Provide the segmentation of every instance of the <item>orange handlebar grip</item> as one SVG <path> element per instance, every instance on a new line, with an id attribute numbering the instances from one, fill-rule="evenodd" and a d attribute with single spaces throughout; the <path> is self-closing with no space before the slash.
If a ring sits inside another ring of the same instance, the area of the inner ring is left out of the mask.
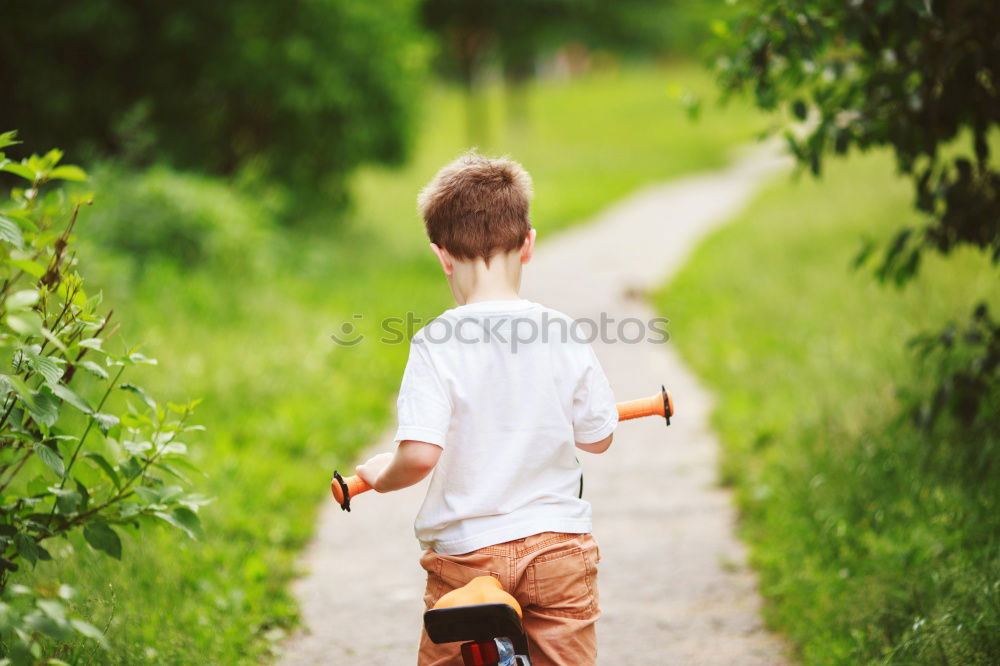
<path id="1" fill-rule="evenodd" d="M 333 479 L 331 481 L 331 493 L 343 510 L 350 512 L 350 499 L 357 495 L 373 489 L 364 479 L 356 475 L 344 478 L 335 470 Z"/>
<path id="2" fill-rule="evenodd" d="M 648 416 L 663 416 L 669 425 L 669 420 L 674 412 L 673 403 L 671 394 L 664 387 L 660 393 L 644 398 L 617 403 L 619 422 Z"/>

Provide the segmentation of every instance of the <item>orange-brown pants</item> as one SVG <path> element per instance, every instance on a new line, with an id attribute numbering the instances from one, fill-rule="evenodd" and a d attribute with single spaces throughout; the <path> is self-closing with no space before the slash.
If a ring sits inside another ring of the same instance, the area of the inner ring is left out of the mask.
<path id="1" fill-rule="evenodd" d="M 528 537 L 487 547 L 461 555 L 442 555 L 428 549 L 422 556 L 421 565 L 427 572 L 427 585 L 424 599 L 426 608 L 431 608 L 443 594 L 464 585 L 477 576 L 491 575 L 497 578 L 505 590 L 516 598 L 523 610 L 523 625 L 526 632 L 533 666 L 591 666 L 595 663 L 597 648 L 595 624 L 600 614 L 597 584 L 597 564 L 600 558 L 597 544 L 591 535 L 545 532 Z M 424 630 L 421 637 L 418 666 L 461 666 L 460 643 L 433 644 Z"/>

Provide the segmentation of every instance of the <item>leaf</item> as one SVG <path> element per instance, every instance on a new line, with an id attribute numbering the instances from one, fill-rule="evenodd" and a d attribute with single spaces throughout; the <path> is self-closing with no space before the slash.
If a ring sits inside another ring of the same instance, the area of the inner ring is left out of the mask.
<path id="1" fill-rule="evenodd" d="M 51 386 L 58 384 L 64 372 L 62 365 L 66 362 L 62 359 L 32 353 L 29 356 L 33 369 L 43 376 L 46 382 Z"/>
<path id="2" fill-rule="evenodd" d="M 93 640 L 99 644 L 104 650 L 108 650 L 109 646 L 105 636 L 98 628 L 80 619 L 71 619 L 70 624 L 78 633 L 85 637 Z"/>
<path id="3" fill-rule="evenodd" d="M 18 224 L 22 230 L 38 231 L 37 223 L 32 218 L 30 209 L 9 209 L 4 211 L 4 215 L 8 217 Z"/>
<path id="4" fill-rule="evenodd" d="M 159 489 L 159 498 L 161 503 L 172 503 L 184 494 L 184 489 L 179 486 L 169 486 L 165 485 Z"/>
<path id="5" fill-rule="evenodd" d="M 101 551 L 116 559 L 121 560 L 121 542 L 117 533 L 109 526 L 105 523 L 92 523 L 85 526 L 84 531 L 84 539 L 96 550 Z"/>
<path id="6" fill-rule="evenodd" d="M 0 149 L 13 145 L 21 144 L 21 142 L 17 140 L 17 130 L 5 131 L 7 132 L 0 133 Z"/>
<path id="7" fill-rule="evenodd" d="M 100 338 L 92 337 L 90 338 L 83 339 L 78 342 L 78 346 L 92 349 L 96 351 L 103 351 L 101 346 L 103 341 Z"/>
<path id="8" fill-rule="evenodd" d="M 20 310 L 29 308 L 37 303 L 39 299 L 39 292 L 35 289 L 28 289 L 15 292 L 8 297 L 6 301 L 6 305 L 9 310 Z"/>
<path id="9" fill-rule="evenodd" d="M 38 457 L 61 479 L 65 474 L 65 467 L 63 461 L 58 453 L 51 448 L 42 443 L 36 443 L 33 450 Z"/>
<path id="10" fill-rule="evenodd" d="M 50 487 L 49 491 L 56 495 L 56 505 L 60 513 L 65 515 L 77 512 L 82 501 L 82 496 L 75 490 L 60 489 L 57 487 Z"/>
<path id="11" fill-rule="evenodd" d="M 0 374 L 0 382 L 6 385 L 7 391 L 14 391 L 23 402 L 29 405 L 33 404 L 34 392 L 27 385 L 22 378 L 16 375 L 12 375 Z"/>
<path id="12" fill-rule="evenodd" d="M 164 455 L 186 455 L 188 450 L 186 443 L 174 441 L 164 445 L 159 450 L 159 452 Z"/>
<path id="13" fill-rule="evenodd" d="M 57 383 L 51 386 L 53 393 L 86 414 L 94 414 L 93 408 L 87 403 L 85 399 L 70 388 L 64 384 Z"/>
<path id="14" fill-rule="evenodd" d="M 117 474 L 111 465 L 101 454 L 94 452 L 86 452 L 84 457 L 94 462 L 105 474 L 109 479 L 115 485 L 116 489 L 120 489 L 121 485 Z"/>
<path id="15" fill-rule="evenodd" d="M 803 121 L 806 119 L 808 112 L 808 108 L 805 102 L 801 99 L 796 99 L 792 105 L 792 111 L 794 115 L 798 120 Z"/>
<path id="16" fill-rule="evenodd" d="M 67 619 L 65 607 L 58 601 L 50 599 L 39 599 L 36 603 L 37 607 L 54 620 L 61 623 L 65 623 Z"/>
<path id="17" fill-rule="evenodd" d="M 161 503 L 160 493 L 157 489 L 145 486 L 135 486 L 134 490 L 138 497 L 148 504 L 157 504 Z"/>
<path id="18" fill-rule="evenodd" d="M 119 465 L 119 469 L 127 480 L 129 480 L 139 475 L 142 471 L 142 467 L 134 457 L 131 457 L 126 460 L 121 462 Z"/>
<path id="19" fill-rule="evenodd" d="M 56 347 L 56 348 L 65 353 L 67 349 L 64 343 L 54 334 L 46 328 L 42 327 L 42 335 Z"/>
<path id="20" fill-rule="evenodd" d="M 34 611 L 24 618 L 24 625 L 35 631 L 40 632 L 58 641 L 65 641 L 69 639 L 71 632 L 67 623 L 61 623 L 41 611 Z"/>
<path id="21" fill-rule="evenodd" d="M 39 278 L 43 277 L 47 271 L 46 267 L 34 261 L 27 259 L 13 259 L 9 262 L 20 270 L 34 277 Z"/>
<path id="22" fill-rule="evenodd" d="M 36 176 L 35 171 L 23 164 L 13 162 L 0 167 L 0 171 L 5 171 L 21 177 L 31 182 L 35 182 Z"/>
<path id="23" fill-rule="evenodd" d="M 105 369 L 98 364 L 92 361 L 85 361 L 77 362 L 77 365 L 83 368 L 92 374 L 103 379 L 108 379 L 109 375 Z"/>
<path id="24" fill-rule="evenodd" d="M 38 559 L 38 555 L 35 542 L 30 536 L 22 532 L 15 535 L 13 540 L 19 554 L 33 565 L 35 565 Z"/>
<path id="25" fill-rule="evenodd" d="M 72 165 L 64 165 L 56 168 L 49 174 L 49 179 L 58 179 L 82 182 L 87 180 L 87 174 L 80 167 Z"/>
<path id="26" fill-rule="evenodd" d="M 28 405 L 30 413 L 37 423 L 50 427 L 55 424 L 58 419 L 60 408 L 60 404 L 53 395 L 48 385 L 44 385 L 41 389 L 32 396 L 32 402 Z"/>
<path id="27" fill-rule="evenodd" d="M 138 352 L 134 352 L 128 355 L 128 360 L 135 364 L 140 364 L 157 365 L 158 363 L 157 359 L 148 357 Z"/>
<path id="28" fill-rule="evenodd" d="M 135 393 L 140 396 L 143 400 L 155 413 L 157 410 L 157 404 L 142 388 L 132 384 L 124 383 L 119 386 L 119 388 Z"/>
<path id="29" fill-rule="evenodd" d="M 95 412 L 91 415 L 94 419 L 102 433 L 107 436 L 110 431 L 120 423 L 120 419 L 116 415 Z"/>
<path id="30" fill-rule="evenodd" d="M 25 336 L 42 335 L 42 322 L 40 317 L 35 311 L 28 311 L 16 314 L 11 313 L 7 315 L 6 320 L 7 325 L 17 333 Z"/>
<path id="31" fill-rule="evenodd" d="M 196 511 L 198 507 L 212 503 L 214 499 L 205 495 L 195 494 L 189 494 L 177 500 L 178 503 L 189 508 L 193 511 Z"/>
<path id="32" fill-rule="evenodd" d="M 166 462 L 160 461 L 153 464 L 162 467 L 172 474 L 187 482 L 187 479 L 179 472 L 177 468 L 183 469 L 189 472 L 205 477 L 207 476 L 204 472 L 185 458 L 175 458 L 170 460 L 169 466 Z"/>
<path id="33" fill-rule="evenodd" d="M 20 228 L 16 222 L 5 216 L 0 215 L 0 239 L 10 243 L 19 249 L 23 248 L 23 237 Z"/>
<path id="34" fill-rule="evenodd" d="M 153 466 L 158 468 L 166 472 L 170 475 L 180 480 L 185 483 L 190 483 L 189 479 L 172 466 L 161 461 L 153 462 Z"/>
<path id="35" fill-rule="evenodd" d="M 139 456 L 153 448 L 152 442 L 146 441 L 142 441 L 138 442 L 130 440 L 126 440 L 122 442 L 122 444 L 126 451 L 135 456 Z"/>
<path id="36" fill-rule="evenodd" d="M 199 518 L 192 510 L 186 507 L 177 507 L 171 513 L 161 512 L 155 512 L 154 515 L 182 530 L 192 539 L 199 539 L 203 537 L 203 533 Z"/>

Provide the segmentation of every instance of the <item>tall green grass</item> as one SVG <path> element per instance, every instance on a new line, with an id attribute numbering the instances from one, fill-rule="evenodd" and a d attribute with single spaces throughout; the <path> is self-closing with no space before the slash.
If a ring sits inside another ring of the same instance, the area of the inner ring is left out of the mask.
<path id="1" fill-rule="evenodd" d="M 878 285 L 870 274 L 848 268 L 863 236 L 883 240 L 900 225 L 919 222 L 911 208 L 911 186 L 893 176 L 893 162 L 885 154 L 830 165 L 823 181 L 780 182 L 768 190 L 737 220 L 708 239 L 678 276 L 657 295 L 658 306 L 671 321 L 672 340 L 720 397 L 713 419 L 724 440 L 723 482 L 734 484 L 754 565 L 759 569 L 769 623 L 791 636 L 805 664 L 1000 664 L 1000 432 L 972 432 L 951 425 L 929 435 L 916 429 L 907 415 L 910 404 L 934 383 L 933 369 L 922 365 L 905 343 L 917 333 L 941 328 L 948 319 L 963 321 L 979 298 L 1000 303 L 996 270 L 982 257 L 966 251 L 946 259 L 928 256 L 919 279 L 901 290 Z"/>
<path id="2" fill-rule="evenodd" d="M 416 193 L 438 168 L 466 148 L 460 95 L 451 88 L 429 89 L 413 160 L 401 169 L 365 169 L 353 181 L 354 205 L 346 216 L 320 208 L 295 230 L 273 217 L 270 195 L 160 169 L 141 177 L 103 176 L 110 198 L 98 191 L 90 236 L 84 216 L 76 227 L 92 248 L 91 280 L 105 288 L 129 342 L 142 344 L 162 365 L 145 371 L 142 384 L 169 398 L 204 397 L 196 415 L 208 432 L 189 448 L 207 476 L 193 482 L 217 500 L 202 511 L 207 539 L 195 543 L 168 532 L 145 532 L 126 542 L 122 564 L 108 562 L 78 541 L 65 544 L 79 553 L 68 568 L 39 565 L 39 578 L 59 577 L 83 590 L 80 612 L 108 630 L 113 654 L 81 653 L 83 661 L 123 663 L 252 663 L 263 658 L 296 621 L 296 608 L 287 590 L 296 557 L 309 538 L 333 468 L 348 468 L 359 449 L 386 427 L 408 346 L 380 344 L 379 320 L 412 312 L 425 321 L 449 305 L 450 294 L 429 251 L 415 209 Z M 534 222 L 544 242 L 549 233 L 581 219 L 637 186 L 688 171 L 722 165 L 732 145 L 749 140 L 762 124 L 747 108 L 707 109 L 698 125 L 689 123 L 672 87 L 709 92 L 712 80 L 697 68 L 678 66 L 600 72 L 575 80 L 540 84 L 531 92 L 528 124 L 504 130 L 500 90 L 488 92 L 493 141 L 480 146 L 486 152 L 508 152 L 525 164 L 536 180 Z M 156 238 L 173 238 L 169 219 L 176 214 L 185 242 L 196 241 L 212 215 L 223 215 L 208 251 L 191 253 L 198 260 L 185 265 L 171 261 L 172 251 Z M 100 242 L 146 222 L 138 248 L 108 253 Z M 337 347 L 330 338 L 347 321 L 368 337 L 355 347 Z M 240 215 L 254 243 L 233 234 Z"/>

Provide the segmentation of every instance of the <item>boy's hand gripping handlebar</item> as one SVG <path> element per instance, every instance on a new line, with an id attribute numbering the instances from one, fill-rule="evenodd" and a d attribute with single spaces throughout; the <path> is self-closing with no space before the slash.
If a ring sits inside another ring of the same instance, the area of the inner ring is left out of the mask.
<path id="1" fill-rule="evenodd" d="M 649 416 L 661 416 L 665 418 L 666 425 L 670 426 L 670 419 L 674 412 L 674 406 L 671 393 L 661 386 L 661 392 L 648 397 L 617 403 L 618 421 L 624 421 Z M 333 497 L 343 510 L 349 512 L 351 499 L 357 495 L 371 490 L 371 486 L 359 476 L 355 475 L 345 478 L 335 471 L 330 486 Z"/>

